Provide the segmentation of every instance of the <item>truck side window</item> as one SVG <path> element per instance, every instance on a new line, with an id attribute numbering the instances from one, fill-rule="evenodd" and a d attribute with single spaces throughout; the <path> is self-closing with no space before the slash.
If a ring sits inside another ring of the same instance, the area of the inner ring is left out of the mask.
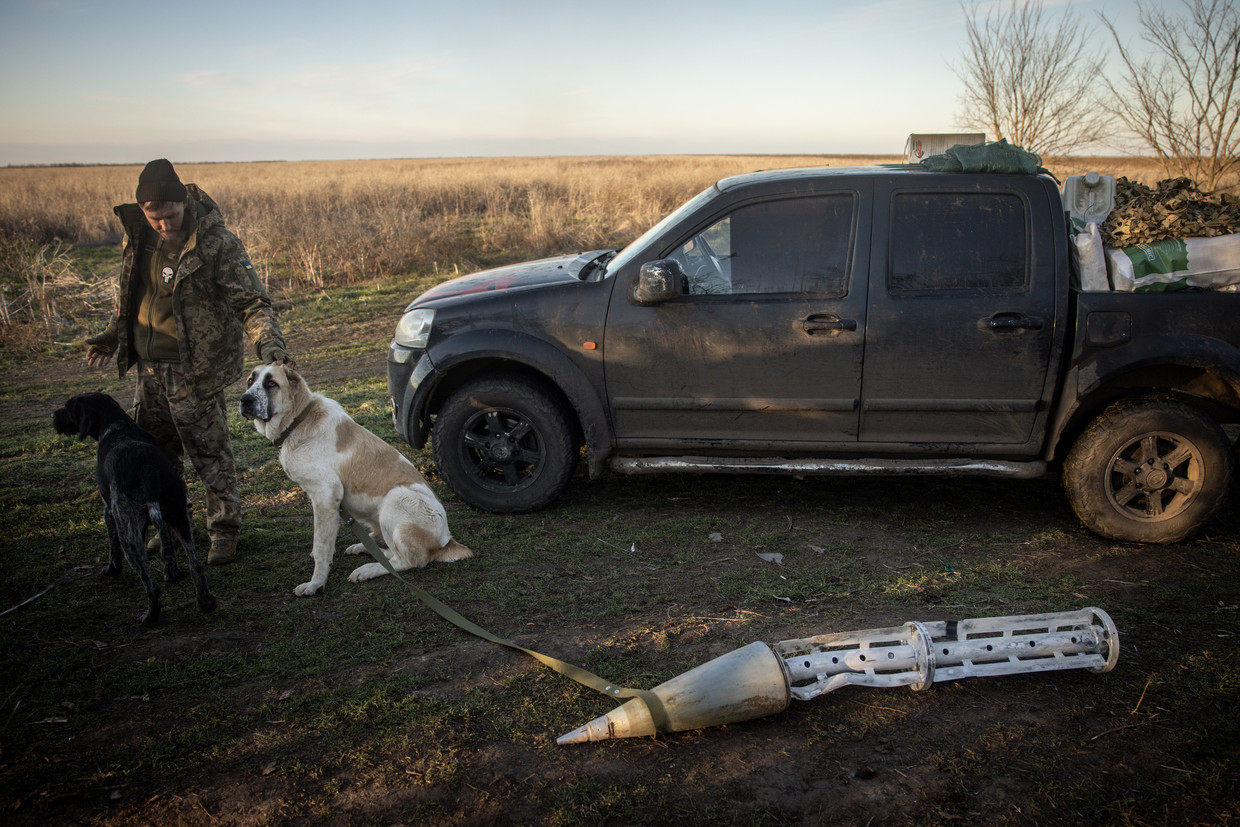
<path id="1" fill-rule="evenodd" d="M 684 242 L 669 256 L 680 264 L 686 275 L 689 295 L 800 293 L 836 298 L 846 296 L 853 235 L 855 198 L 850 194 L 792 198 L 744 205 Z"/>
<path id="2" fill-rule="evenodd" d="M 1011 193 L 918 193 L 899 193 L 893 198 L 890 268 L 887 280 L 891 294 L 1023 292 L 1028 285 L 1027 238 L 1027 217 L 1023 200 Z"/>

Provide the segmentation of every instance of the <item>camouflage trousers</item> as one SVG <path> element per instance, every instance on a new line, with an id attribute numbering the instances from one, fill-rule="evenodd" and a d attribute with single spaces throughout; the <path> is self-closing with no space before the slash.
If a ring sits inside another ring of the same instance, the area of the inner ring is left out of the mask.
<path id="1" fill-rule="evenodd" d="M 188 456 L 205 488 L 207 530 L 211 539 L 237 540 L 241 525 L 241 510 L 236 466 L 231 445 L 224 393 L 203 399 L 195 395 L 176 364 L 140 363 L 135 400 L 135 421 L 149 432 L 184 480 L 184 457 Z"/>

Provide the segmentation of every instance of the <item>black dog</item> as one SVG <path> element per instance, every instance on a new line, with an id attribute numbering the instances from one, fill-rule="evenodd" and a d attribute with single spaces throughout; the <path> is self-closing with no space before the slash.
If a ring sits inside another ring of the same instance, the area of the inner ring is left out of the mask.
<path id="1" fill-rule="evenodd" d="M 174 538 L 184 547 L 197 593 L 197 604 L 203 612 L 212 612 L 218 605 L 207 584 L 204 568 L 194 548 L 186 488 L 169 461 L 149 435 L 133 421 L 112 397 L 99 392 L 74 396 L 52 415 L 56 432 L 81 438 L 92 437 L 98 441 L 96 477 L 110 543 L 110 560 L 103 573 L 115 577 L 121 570 L 122 552 L 140 577 L 148 598 L 148 609 L 138 617 L 141 624 L 152 626 L 160 619 L 160 589 L 149 567 L 144 544 L 147 527 L 154 525 L 161 539 L 166 581 L 172 582 L 185 576 L 177 565 L 172 552 Z"/>

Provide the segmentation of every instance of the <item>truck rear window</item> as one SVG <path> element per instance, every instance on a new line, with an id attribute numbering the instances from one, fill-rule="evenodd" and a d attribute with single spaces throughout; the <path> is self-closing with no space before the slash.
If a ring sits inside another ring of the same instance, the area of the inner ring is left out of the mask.
<path id="1" fill-rule="evenodd" d="M 1022 292 L 1028 284 L 1026 211 L 1023 200 L 1011 193 L 916 193 L 899 193 L 893 198 L 890 266 L 888 283 L 891 294 Z"/>

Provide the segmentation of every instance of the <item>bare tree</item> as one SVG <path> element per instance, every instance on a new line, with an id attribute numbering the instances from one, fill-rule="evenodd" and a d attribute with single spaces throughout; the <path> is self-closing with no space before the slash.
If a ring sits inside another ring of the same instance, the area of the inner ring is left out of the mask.
<path id="1" fill-rule="evenodd" d="M 1240 135 L 1236 135 L 1240 113 L 1240 15 L 1233 0 L 1182 0 L 1187 17 L 1172 17 L 1159 5 L 1149 9 L 1138 1 L 1141 39 L 1154 48 L 1154 55 L 1140 60 L 1122 43 L 1111 20 L 1100 14 L 1114 40 L 1125 71 L 1121 82 L 1106 81 L 1111 97 L 1108 107 L 1142 143 L 1152 149 L 1168 177 L 1188 176 L 1204 189 L 1215 190 L 1225 183 L 1235 184 L 1233 177 L 1240 168 Z"/>
<path id="2" fill-rule="evenodd" d="M 1056 21 L 1045 16 L 1042 0 L 1011 0 L 1007 7 L 991 6 L 983 18 L 977 3 L 966 10 L 968 45 L 961 65 L 951 67 L 964 85 L 957 125 L 969 129 L 980 129 L 1038 154 L 1064 155 L 1101 141 L 1108 133 L 1109 114 L 1095 99 L 1102 60 L 1091 52 L 1092 45 L 1069 6 Z"/>

